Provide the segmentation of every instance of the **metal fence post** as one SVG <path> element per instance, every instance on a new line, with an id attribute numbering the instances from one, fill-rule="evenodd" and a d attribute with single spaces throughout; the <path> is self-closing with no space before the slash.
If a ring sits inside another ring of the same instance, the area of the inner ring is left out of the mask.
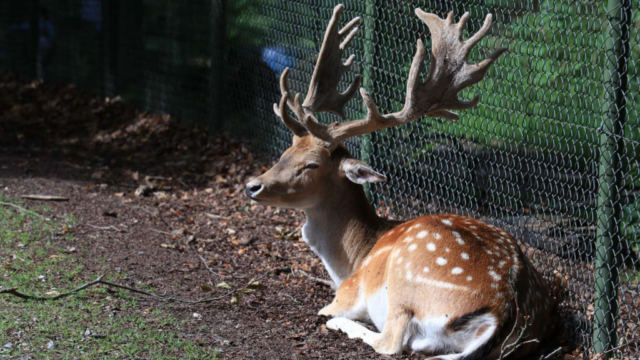
<path id="1" fill-rule="evenodd" d="M 366 0 L 364 25 L 365 29 L 364 62 L 363 71 L 362 86 L 368 91 L 373 92 L 373 83 L 372 68 L 374 64 L 373 61 L 375 50 L 374 35 L 376 4 L 376 0 Z M 361 137 L 360 154 L 360 159 L 369 165 L 372 151 L 371 134 L 366 134 Z M 365 194 L 368 200 L 372 202 L 372 193 L 370 184 L 366 183 L 364 185 Z M 368 111 L 364 103 L 362 106 L 365 113 Z"/>
<path id="2" fill-rule="evenodd" d="M 629 30 L 631 15 L 631 0 L 609 0 L 607 8 L 608 34 L 606 41 L 607 66 L 609 70 L 605 75 L 605 85 L 608 89 L 608 112 L 601 125 L 599 145 L 600 155 L 598 174 L 598 193 L 596 255 L 593 342 L 594 353 L 602 353 L 617 346 L 616 322 L 618 313 L 618 265 L 616 257 L 620 241 L 619 221 L 621 209 L 618 196 L 622 178 L 621 159 L 624 153 L 623 134 L 626 116 L 627 65 L 629 54 Z M 611 357 L 610 351 L 606 356 Z"/>

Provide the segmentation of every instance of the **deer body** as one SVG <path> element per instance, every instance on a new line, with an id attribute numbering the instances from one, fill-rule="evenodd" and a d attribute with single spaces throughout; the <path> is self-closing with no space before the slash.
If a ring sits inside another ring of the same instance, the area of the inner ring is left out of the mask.
<path id="1" fill-rule="evenodd" d="M 452 14 L 443 19 L 416 9 L 416 14 L 430 28 L 432 36 L 432 59 L 427 80 L 419 81 L 426 54 L 421 40 L 409 72 L 405 105 L 401 111 L 390 114 L 380 114 L 368 93 L 361 88 L 360 93 L 369 111 L 365 119 L 325 126 L 317 121 L 313 112 L 328 111 L 344 117 L 344 106 L 356 94 L 359 76 L 343 94 L 336 91 L 341 78 L 351 65 L 353 56 L 342 64 L 342 54 L 357 31 L 358 17 L 339 30 L 338 25 L 343 6 L 338 5 L 329 24 L 307 95 L 303 103 L 299 95 L 291 96 L 288 85 L 288 69 L 283 72 L 280 79 L 282 98 L 273 110 L 293 133 L 293 144 L 270 170 L 247 184 L 246 195 L 259 204 L 301 209 L 307 214 L 307 221 L 302 232 L 304 240 L 320 258 L 337 287 L 336 297 L 318 314 L 334 317 L 326 323 L 329 328 L 347 333 L 349 337 L 362 339 L 379 353 L 394 354 L 407 350 L 430 353 L 442 360 L 466 360 L 493 359 L 512 354 L 514 358 L 529 352 L 553 329 L 549 317 L 555 306 L 540 275 L 528 261 L 514 239 L 504 231 L 474 219 L 456 215 L 425 216 L 403 223 L 380 218 L 365 197 L 361 184 L 385 181 L 385 177 L 363 162 L 352 157 L 341 143 L 344 139 L 407 123 L 423 116 L 443 117 L 453 121 L 458 117 L 449 110 L 470 108 L 478 104 L 479 96 L 467 102 L 457 98 L 458 91 L 481 80 L 488 68 L 505 49 L 499 49 L 479 64 L 469 65 L 466 59 L 473 46 L 490 30 L 492 17 L 488 15 L 482 28 L 468 40 L 461 38 L 468 13 L 454 23 Z M 371 322 L 379 332 L 372 331 L 355 321 Z M 293 119 L 288 110 L 293 111 L 298 119 Z"/>

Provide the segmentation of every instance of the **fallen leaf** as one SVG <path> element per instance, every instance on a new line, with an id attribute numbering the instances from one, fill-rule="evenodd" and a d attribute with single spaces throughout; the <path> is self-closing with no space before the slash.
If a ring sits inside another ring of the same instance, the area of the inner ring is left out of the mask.
<path id="1" fill-rule="evenodd" d="M 60 294 L 59 292 L 55 291 L 48 291 L 50 292 L 46 292 L 45 295 L 50 296 L 56 296 Z"/>
<path id="2" fill-rule="evenodd" d="M 232 288 L 229 284 L 225 282 L 220 282 L 222 283 L 219 283 L 215 286 L 219 288 L 230 289 Z"/>
<path id="3" fill-rule="evenodd" d="M 211 292 L 213 290 L 210 286 L 206 285 L 202 284 L 204 285 L 200 285 L 200 290 L 204 292 Z"/>
<path id="4" fill-rule="evenodd" d="M 91 176 L 92 178 L 97 179 L 101 179 L 103 177 L 104 173 L 103 171 L 95 171 Z"/>

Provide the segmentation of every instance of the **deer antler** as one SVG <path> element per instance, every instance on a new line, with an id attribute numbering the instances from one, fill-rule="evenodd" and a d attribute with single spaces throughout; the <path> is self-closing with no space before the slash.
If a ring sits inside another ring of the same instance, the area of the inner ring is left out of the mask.
<path id="1" fill-rule="evenodd" d="M 343 6 L 339 4 L 334 10 L 334 14 L 328 27 L 306 100 L 301 105 L 299 94 L 292 99 L 289 95 L 287 77 L 288 71 L 284 72 L 281 78 L 281 90 L 284 98 L 299 120 L 294 126 L 302 125 L 309 133 L 335 147 L 344 139 L 407 123 L 426 115 L 432 117 L 442 117 L 452 120 L 458 120 L 458 115 L 450 111 L 466 109 L 476 106 L 479 100 L 478 94 L 471 101 L 461 101 L 457 96 L 459 91 L 480 81 L 490 66 L 506 49 L 501 48 L 493 52 L 488 58 L 477 64 L 472 65 L 467 62 L 468 55 L 472 49 L 489 31 L 492 23 L 492 15 L 488 14 L 481 29 L 467 41 L 462 39 L 464 27 L 469 17 L 468 12 L 463 15 L 458 23 L 453 23 L 453 13 L 449 13 L 446 19 L 441 19 L 435 15 L 416 9 L 416 14 L 429 28 L 432 35 L 432 53 L 429 75 L 424 82 L 419 81 L 426 54 L 425 46 L 420 39 L 417 43 L 417 50 L 412 62 L 408 77 L 405 104 L 400 112 L 382 115 L 368 93 L 361 87 L 360 92 L 368 111 L 367 118 L 343 123 L 336 123 L 326 126 L 319 123 L 312 113 L 320 111 L 334 112 L 344 117 L 344 105 L 353 97 L 360 78 L 356 79 L 345 93 L 339 94 L 336 89 L 342 75 L 353 61 L 352 55 L 345 64 L 341 64 L 341 56 L 344 49 L 352 39 L 358 29 L 354 28 L 338 47 L 338 39 L 358 22 L 359 18 L 353 20 L 338 32 L 337 25 Z M 282 112 L 283 104 L 281 100 L 280 112 L 276 111 L 279 116 Z M 282 118 L 287 123 L 296 120 Z"/>
<path id="2" fill-rule="evenodd" d="M 361 21 L 360 17 L 356 17 L 341 29 L 338 27 L 341 14 L 345 6 L 341 4 L 334 8 L 331 20 L 327 28 L 308 91 L 304 103 L 298 106 L 295 105 L 295 98 L 289 88 L 288 80 L 289 68 L 284 70 L 280 78 L 281 99 L 280 104 L 274 104 L 274 111 L 283 121 L 288 128 L 295 134 L 299 136 L 308 132 L 300 122 L 292 119 L 286 112 L 282 105 L 286 103 L 291 110 L 301 119 L 310 114 L 317 112 L 332 112 L 345 119 L 344 107 L 355 95 L 361 80 L 361 75 L 357 76 L 345 92 L 341 93 L 337 90 L 343 74 L 350 69 L 356 55 L 352 55 L 342 64 L 342 55 L 355 36 L 359 28 L 355 26 Z"/>

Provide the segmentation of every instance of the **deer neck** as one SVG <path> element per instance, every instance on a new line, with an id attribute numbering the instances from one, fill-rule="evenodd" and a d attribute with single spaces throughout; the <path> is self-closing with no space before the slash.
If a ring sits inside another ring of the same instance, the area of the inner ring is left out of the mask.
<path id="1" fill-rule="evenodd" d="M 302 229 L 302 238 L 321 259 L 333 281 L 338 286 L 351 275 L 356 267 L 368 253 L 382 234 L 392 227 L 390 223 L 376 215 L 374 208 L 370 205 L 361 186 L 350 183 L 343 186 L 345 191 L 336 191 L 337 196 L 330 197 L 314 208 L 303 209 L 308 219 Z"/>

